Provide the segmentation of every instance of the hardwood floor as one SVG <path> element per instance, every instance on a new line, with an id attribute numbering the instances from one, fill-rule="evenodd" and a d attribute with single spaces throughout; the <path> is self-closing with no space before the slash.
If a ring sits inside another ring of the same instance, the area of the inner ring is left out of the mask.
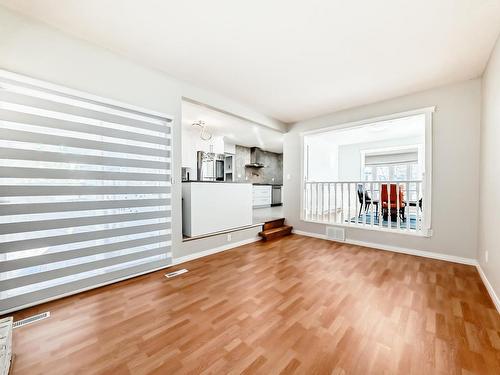
<path id="1" fill-rule="evenodd" d="M 19 312 L 17 319 L 50 309 L 52 315 L 50 319 L 15 330 L 13 374 L 237 374 L 500 374 L 500 319 L 474 267 L 292 235 L 276 241 L 252 244 L 180 265 L 171 269 L 189 268 L 189 273 L 168 280 L 161 271 Z"/>

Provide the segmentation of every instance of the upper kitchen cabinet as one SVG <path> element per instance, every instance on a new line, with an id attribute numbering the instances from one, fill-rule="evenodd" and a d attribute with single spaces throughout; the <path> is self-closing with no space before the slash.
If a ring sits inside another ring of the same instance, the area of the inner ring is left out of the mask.
<path id="1" fill-rule="evenodd" d="M 182 167 L 189 168 L 193 171 L 195 171 L 197 162 L 196 147 L 197 149 L 196 141 L 196 137 L 195 133 L 192 129 L 187 127 L 182 127 Z"/>
<path id="2" fill-rule="evenodd" d="M 226 142 L 225 140 L 224 145 L 224 153 L 227 154 L 235 155 L 236 153 L 236 146 L 234 143 Z"/>

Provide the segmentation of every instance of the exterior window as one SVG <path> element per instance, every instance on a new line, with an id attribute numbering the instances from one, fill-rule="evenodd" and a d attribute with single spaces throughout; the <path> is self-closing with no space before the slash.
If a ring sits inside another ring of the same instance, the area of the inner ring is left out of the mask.
<path id="1" fill-rule="evenodd" d="M 376 181 L 384 181 L 388 180 L 390 175 L 390 171 L 388 166 L 375 166 L 375 171 Z"/>
<path id="2" fill-rule="evenodd" d="M 364 166 L 364 172 L 363 177 L 365 181 L 389 181 L 387 180 L 395 181 L 418 180 L 422 178 L 419 166 L 417 162 L 412 162 L 410 163 L 390 164 Z"/>

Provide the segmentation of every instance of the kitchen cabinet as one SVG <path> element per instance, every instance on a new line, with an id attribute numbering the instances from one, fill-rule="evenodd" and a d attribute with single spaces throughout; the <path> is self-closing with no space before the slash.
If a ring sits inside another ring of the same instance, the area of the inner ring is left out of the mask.
<path id="1" fill-rule="evenodd" d="M 225 154 L 225 166 L 224 164 L 225 170 L 225 181 L 228 182 L 232 182 L 234 179 L 234 169 L 233 171 L 234 163 L 234 155 L 229 154 Z"/>
<path id="2" fill-rule="evenodd" d="M 206 182 L 184 182 L 182 185 L 182 212 L 183 234 L 189 237 L 195 237 L 231 229 L 252 225 L 253 218 L 251 202 L 252 196 L 252 185 L 248 183 L 228 183 Z"/>
<path id="3" fill-rule="evenodd" d="M 253 207 L 264 207 L 271 206 L 272 200 L 272 186 L 268 185 L 254 185 L 253 188 Z"/>
<path id="4" fill-rule="evenodd" d="M 224 143 L 224 153 L 227 154 L 235 155 L 236 153 L 236 145 L 231 143 L 225 142 Z"/>

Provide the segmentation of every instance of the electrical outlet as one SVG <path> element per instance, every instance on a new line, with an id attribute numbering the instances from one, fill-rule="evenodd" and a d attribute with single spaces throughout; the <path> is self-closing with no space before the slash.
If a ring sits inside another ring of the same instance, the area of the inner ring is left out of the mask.
<path id="1" fill-rule="evenodd" d="M 486 263 L 488 263 L 489 257 L 489 253 L 487 249 L 484 254 L 485 262 Z"/>
<path id="2" fill-rule="evenodd" d="M 231 234 L 227 234 L 227 240 L 229 243 L 232 239 L 232 235 Z"/>

